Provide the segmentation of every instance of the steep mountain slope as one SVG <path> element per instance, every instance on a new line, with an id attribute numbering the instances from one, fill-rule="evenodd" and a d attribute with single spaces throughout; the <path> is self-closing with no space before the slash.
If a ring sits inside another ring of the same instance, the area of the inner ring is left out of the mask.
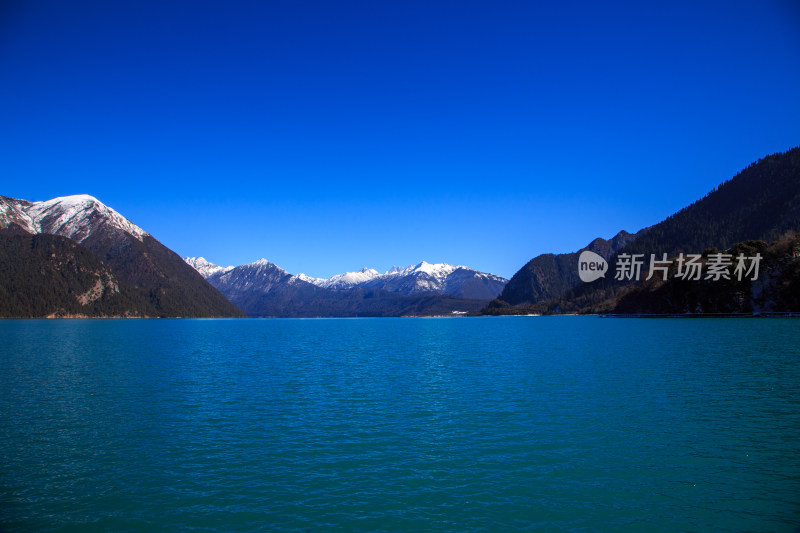
<path id="1" fill-rule="evenodd" d="M 136 305 L 142 314 L 149 316 L 173 316 L 196 317 L 221 316 L 226 317 L 243 316 L 243 312 L 237 309 L 178 256 L 146 232 L 91 196 L 77 195 L 36 203 L 0 196 L 0 231 L 6 235 L 35 234 L 55 235 L 69 239 L 87 250 L 109 270 L 128 295 L 131 290 L 136 296 L 131 296 L 134 300 L 149 302 L 146 306 Z M 93 269 L 94 265 L 87 265 L 87 269 Z"/>
<path id="2" fill-rule="evenodd" d="M 800 227 L 800 146 L 786 152 L 774 154 L 758 160 L 706 194 L 703 198 L 680 210 L 649 229 L 646 234 L 620 252 L 632 253 L 666 253 L 673 255 L 681 251 L 697 254 L 710 246 L 725 250 L 738 242 L 749 240 L 775 241 L 786 232 Z"/>
<path id="3" fill-rule="evenodd" d="M 608 259 L 612 272 L 619 254 L 644 254 L 648 259 L 651 254 L 673 256 L 682 251 L 688 253 L 700 253 L 709 248 L 726 249 L 737 243 L 751 240 L 776 241 L 787 231 L 800 229 L 800 146 L 790 150 L 760 159 L 711 191 L 703 198 L 673 214 L 616 250 Z M 495 302 L 485 311 L 499 314 L 525 312 L 610 312 L 618 301 L 636 282 L 615 280 L 613 275 L 588 283 L 578 282 L 563 291 L 554 290 L 541 293 L 519 291 L 514 297 L 500 295 L 502 302 Z M 562 265 L 577 275 L 577 263 L 573 260 Z M 513 292 L 516 287 L 513 277 L 508 289 Z M 644 268 L 642 278 L 647 276 Z"/>
<path id="4" fill-rule="evenodd" d="M 207 272 L 212 272 L 206 279 L 241 309 L 251 316 L 302 317 L 401 316 L 464 313 L 475 313 L 486 305 L 488 299 L 470 299 L 432 292 L 406 294 L 379 289 L 367 289 L 350 285 L 345 288 L 330 288 L 309 282 L 307 276 L 294 276 L 263 258 L 253 263 L 239 266 L 229 270 L 222 270 L 207 262 L 199 265 Z M 198 264 L 195 258 L 186 258 L 187 263 Z M 332 286 L 344 287 L 334 282 Z M 346 275 L 338 277 L 340 282 Z"/>
<path id="5" fill-rule="evenodd" d="M 800 146 L 785 152 L 771 155 L 758 160 L 710 192 L 704 197 L 650 228 L 645 235 L 619 250 L 610 260 L 610 265 L 616 264 L 618 254 L 667 254 L 673 256 L 680 252 L 699 253 L 708 248 L 727 249 L 738 242 L 753 241 L 775 241 L 788 231 L 800 229 Z M 579 285 L 547 305 L 548 311 L 555 310 L 582 312 L 608 312 L 613 310 L 619 298 L 634 286 L 635 282 L 615 280 L 611 275 L 591 283 Z"/>

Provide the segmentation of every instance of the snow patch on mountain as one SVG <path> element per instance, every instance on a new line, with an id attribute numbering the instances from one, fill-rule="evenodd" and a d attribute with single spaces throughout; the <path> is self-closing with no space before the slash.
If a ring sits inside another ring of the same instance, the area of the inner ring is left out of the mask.
<path id="1" fill-rule="evenodd" d="M 6 228 L 11 224 L 15 224 L 19 226 L 25 231 L 29 233 L 37 233 L 37 230 L 31 217 L 25 212 L 25 208 L 33 204 L 29 202 L 5 197 L 0 197 L 0 228 Z"/>
<path id="2" fill-rule="evenodd" d="M 389 276 L 404 276 L 423 273 L 438 279 L 442 279 L 453 273 L 457 269 L 462 268 L 468 270 L 474 270 L 467 267 L 450 265 L 446 263 L 432 264 L 422 261 L 421 263 L 404 268 L 395 267 L 384 275 Z"/>
<path id="3" fill-rule="evenodd" d="M 316 285 L 317 285 L 318 282 L 322 282 L 327 280 L 320 278 L 315 278 L 307 275 L 303 273 L 301 273 L 295 276 L 295 277 L 300 280 L 309 283 Z"/>
<path id="4" fill-rule="evenodd" d="M 345 289 L 360 285 L 371 280 L 381 276 L 379 272 L 373 269 L 368 268 L 364 268 L 356 272 L 348 272 L 336 275 L 330 278 L 325 279 L 317 278 L 311 278 L 302 274 L 302 279 L 315 285 L 326 288 L 337 289 Z"/>

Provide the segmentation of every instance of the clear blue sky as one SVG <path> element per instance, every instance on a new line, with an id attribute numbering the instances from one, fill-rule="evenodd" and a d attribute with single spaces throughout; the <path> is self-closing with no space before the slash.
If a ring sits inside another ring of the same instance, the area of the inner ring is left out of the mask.
<path id="1" fill-rule="evenodd" d="M 800 3 L 792 0 L 635 2 L 419 1 L 276 0 L 272 1 L 4 1 L 0 13 L 0 194 L 33 200 L 78 193 L 94 194 L 181 255 L 201 255 L 220 264 L 240 264 L 264 257 L 294 273 L 324 276 L 368 266 L 381 270 L 422 261 L 464 264 L 508 277 L 539 252 L 571 252 L 595 238 L 650 225 L 692 201 L 757 158 L 800 144 Z"/>

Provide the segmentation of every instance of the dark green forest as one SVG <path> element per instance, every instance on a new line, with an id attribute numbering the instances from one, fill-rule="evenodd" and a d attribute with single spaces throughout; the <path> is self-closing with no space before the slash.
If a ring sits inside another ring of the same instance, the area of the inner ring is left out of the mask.
<path id="1" fill-rule="evenodd" d="M 735 257 L 741 254 L 747 257 L 753 257 L 758 253 L 762 257 L 757 278 L 753 280 L 751 274 L 738 281 L 733 265 L 727 269 L 729 279 L 713 279 L 685 280 L 675 276 L 677 267 L 673 262 L 666 281 L 657 275 L 627 292 L 620 298 L 613 310 L 614 314 L 752 314 L 776 312 L 797 312 L 800 308 L 800 238 L 793 232 L 770 244 L 763 241 L 747 241 L 736 244 L 727 251 Z M 703 264 L 707 264 L 709 254 L 718 252 L 712 249 L 704 252 Z"/>
<path id="2" fill-rule="evenodd" d="M 30 235 L 12 227 L 0 231 L 0 317 L 88 316 L 92 317 L 130 316 L 135 317 L 207 317 L 214 316 L 233 317 L 245 315 L 172 252 L 149 236 L 142 242 L 127 235 L 108 234 L 88 240 L 81 245 L 62 236 L 42 234 Z M 78 299 L 97 286 L 99 281 L 101 297 L 83 304 Z"/>
<path id="3" fill-rule="evenodd" d="M 76 315 L 95 316 L 145 316 L 154 314 L 155 310 L 144 296 L 121 283 L 111 271 L 89 251 L 67 238 L 51 235 L 10 235 L 0 234 L 0 317 L 35 317 Z M 101 297 L 85 305 L 79 303 L 79 297 L 92 289 L 99 281 L 104 289 Z"/>
<path id="4" fill-rule="evenodd" d="M 672 258 L 680 252 L 699 253 L 712 249 L 726 250 L 737 244 L 752 241 L 777 242 L 789 232 L 800 229 L 800 146 L 758 160 L 696 201 L 657 224 L 642 231 L 607 258 L 612 269 L 620 253 L 654 255 L 666 253 Z M 590 283 L 574 282 L 571 287 L 561 291 L 556 283 L 552 285 L 549 292 L 530 290 L 538 284 L 548 284 L 553 279 L 561 279 L 560 271 L 569 268 L 576 274 L 577 264 L 574 260 L 571 265 L 559 265 L 539 273 L 523 268 L 512 280 L 502 295 L 483 310 L 485 314 L 572 313 L 608 313 L 614 311 L 620 298 L 635 286 L 633 282 L 615 280 L 612 275 Z M 775 305 L 788 305 L 789 300 L 779 300 Z M 522 281 L 512 285 L 518 275 Z"/>

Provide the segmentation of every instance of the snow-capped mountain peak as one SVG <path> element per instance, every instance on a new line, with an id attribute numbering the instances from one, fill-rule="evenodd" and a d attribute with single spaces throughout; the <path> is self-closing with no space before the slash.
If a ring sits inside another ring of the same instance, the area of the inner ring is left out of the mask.
<path id="1" fill-rule="evenodd" d="M 208 278 L 210 276 L 219 272 L 227 272 L 233 269 L 233 266 L 227 266 L 225 267 L 217 265 L 208 261 L 202 257 L 187 257 L 183 260 L 200 273 L 204 278 Z"/>
<path id="2" fill-rule="evenodd" d="M 293 277 L 297 277 L 291 275 L 285 270 L 264 258 L 261 258 L 256 261 L 246 264 L 238 266 L 223 273 L 222 275 L 230 277 L 233 276 L 239 277 L 266 276 Z"/>
<path id="3" fill-rule="evenodd" d="M 294 282 L 297 278 L 264 258 L 262 258 L 254 262 L 234 267 L 226 267 L 204 277 L 215 287 L 225 286 L 227 291 L 226 295 L 235 294 L 245 294 L 253 291 L 266 293 L 275 287 Z"/>
<path id="4" fill-rule="evenodd" d="M 261 258 L 256 261 L 248 264 L 243 265 L 237 268 L 244 268 L 255 271 L 260 272 L 267 270 L 284 274 L 291 275 L 283 269 L 268 260 L 264 258 Z"/>
<path id="5" fill-rule="evenodd" d="M 301 273 L 297 278 L 320 287 L 339 290 L 357 287 L 368 289 L 378 289 L 409 294 L 432 292 L 451 294 L 476 294 L 483 298 L 490 298 L 498 295 L 507 280 L 491 274 L 483 273 L 467 267 L 441 263 L 434 264 L 424 261 L 407 267 L 394 267 L 382 274 L 374 269 L 364 268 L 356 272 L 348 272 L 327 278 L 314 278 Z M 465 289 L 465 283 L 471 288 Z"/>
<path id="6" fill-rule="evenodd" d="M 302 273 L 296 276 L 298 279 L 315 285 L 321 287 L 333 289 L 342 289 L 351 288 L 381 275 L 378 271 L 365 267 L 358 271 L 354 272 L 347 272 L 333 276 L 330 278 L 315 278 Z"/>
<path id="7" fill-rule="evenodd" d="M 308 283 L 314 284 L 316 285 L 318 281 L 319 282 L 325 281 L 324 279 L 320 278 L 315 278 L 307 275 L 303 273 L 301 273 L 295 276 L 295 277 L 299 279 Z"/>
<path id="8" fill-rule="evenodd" d="M 384 275 L 409 275 L 417 273 L 423 273 L 438 278 L 445 277 L 460 268 L 466 268 L 468 267 L 455 266 L 445 263 L 432 264 L 422 260 L 419 264 L 410 266 L 403 269 L 397 269 L 397 266 Z"/>
<path id="9" fill-rule="evenodd" d="M 149 234 L 131 222 L 116 211 L 89 195 L 82 194 L 55 198 L 40 202 L 30 202 L 8 198 L 3 198 L 0 202 L 3 206 L 0 210 L 0 217 L 6 226 L 11 221 L 31 233 L 42 233 L 60 235 L 82 243 L 97 229 L 110 226 L 123 231 L 141 241 Z"/>
<path id="10" fill-rule="evenodd" d="M 47 201 L 34 203 L 28 211 L 43 233 L 49 233 L 61 235 L 72 239 L 78 242 L 82 242 L 91 234 L 94 224 L 99 220 L 105 219 L 106 223 L 124 231 L 141 241 L 147 233 L 114 210 L 90 195 L 75 195 L 56 198 Z"/>

